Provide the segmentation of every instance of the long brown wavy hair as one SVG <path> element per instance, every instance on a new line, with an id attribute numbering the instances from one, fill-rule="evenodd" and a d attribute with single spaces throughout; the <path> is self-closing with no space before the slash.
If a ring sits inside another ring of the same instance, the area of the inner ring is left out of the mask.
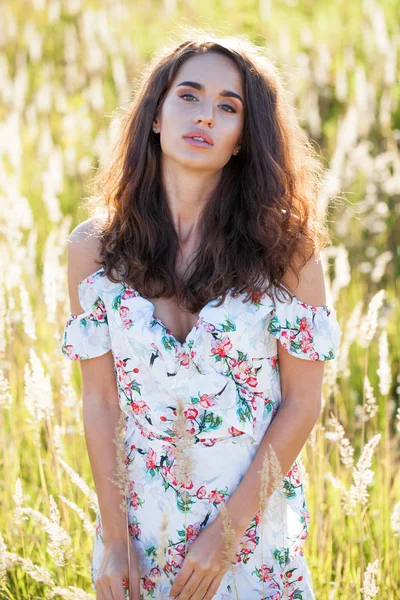
<path id="1" fill-rule="evenodd" d="M 145 298 L 160 297 L 174 298 L 183 309 L 197 314 L 205 304 L 221 296 L 220 304 L 224 301 L 228 290 L 234 295 L 245 294 L 244 301 L 253 300 L 273 286 L 287 296 L 286 288 L 280 281 L 289 266 L 297 274 L 307 261 L 330 241 L 328 227 L 318 214 L 317 203 L 321 180 L 322 166 L 306 134 L 298 122 L 290 93 L 284 85 L 282 76 L 265 51 L 242 36 L 219 37 L 199 30 L 192 31 L 176 44 L 164 47 L 145 68 L 127 105 L 117 109 L 121 125 L 119 136 L 111 154 L 117 154 L 97 171 L 93 182 L 98 185 L 97 195 L 89 197 L 89 207 L 104 202 L 106 209 L 100 222 L 100 264 L 111 281 L 123 281 Z M 242 77 L 245 97 L 244 128 L 240 152 L 224 166 L 220 182 L 210 195 L 200 217 L 200 243 L 182 279 L 174 271 L 180 242 L 169 211 L 160 171 L 161 149 L 158 136 L 152 131 L 153 120 L 160 110 L 170 86 L 182 64 L 190 57 L 208 52 L 215 52 L 231 58 L 237 65 Z"/>

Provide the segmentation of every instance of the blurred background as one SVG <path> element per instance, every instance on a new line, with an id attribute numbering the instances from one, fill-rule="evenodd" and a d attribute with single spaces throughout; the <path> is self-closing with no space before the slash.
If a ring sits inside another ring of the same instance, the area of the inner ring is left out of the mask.
<path id="1" fill-rule="evenodd" d="M 216 34 L 240 34 L 265 47 L 288 80 L 299 118 L 320 154 L 327 171 L 320 202 L 327 214 L 333 244 L 325 249 L 327 285 L 343 331 L 340 358 L 326 363 L 322 413 L 301 454 L 307 501 L 311 516 L 310 531 L 304 547 L 318 600 L 398 599 L 400 584 L 400 362 L 399 358 L 400 208 L 400 5 L 398 0 L 213 0 L 191 1 L 65 0 L 1 0 L 0 7 L 0 262 L 0 599 L 91 598 L 90 567 L 97 501 L 84 442 L 79 365 L 61 357 L 61 336 L 69 308 L 66 275 L 66 239 L 72 228 L 87 217 L 83 203 L 97 166 L 103 162 L 114 138 L 112 112 L 131 97 L 133 84 L 152 53 L 186 26 L 212 30 Z M 288 598 L 296 598 L 295 589 L 288 591 Z"/>

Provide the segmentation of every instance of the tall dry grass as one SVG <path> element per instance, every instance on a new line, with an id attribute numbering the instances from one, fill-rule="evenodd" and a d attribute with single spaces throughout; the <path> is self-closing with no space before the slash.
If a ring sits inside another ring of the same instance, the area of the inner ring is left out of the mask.
<path id="1" fill-rule="evenodd" d="M 343 332 L 340 358 L 326 364 L 321 416 L 301 453 L 302 475 L 311 516 L 310 531 L 305 547 L 318 600 L 396 599 L 399 587 L 400 521 L 399 441 L 400 437 L 399 309 L 400 127 L 399 94 L 399 15 L 397 2 L 369 0 L 315 3 L 286 1 L 245 3 L 236 0 L 195 3 L 151 2 L 60 0 L 6 0 L 0 4 L 0 298 L 0 506 L 0 597 L 10 600 L 30 600 L 36 598 L 91 598 L 89 570 L 97 502 L 84 442 L 79 367 L 60 356 L 60 339 L 68 309 L 65 260 L 66 235 L 85 215 L 77 208 L 97 162 L 105 161 L 118 127 L 107 119 L 116 106 L 128 100 L 133 79 L 151 51 L 168 36 L 176 21 L 198 19 L 222 32 L 246 32 L 254 39 L 267 45 L 287 71 L 300 118 L 326 159 L 326 184 L 320 199 L 320 211 L 328 210 L 334 244 L 324 252 L 329 266 L 326 277 Z M 158 558 L 162 567 L 168 543 L 168 513 L 162 520 Z M 348 201 L 332 201 L 345 191 Z M 182 499 L 187 500 L 183 483 Z"/>

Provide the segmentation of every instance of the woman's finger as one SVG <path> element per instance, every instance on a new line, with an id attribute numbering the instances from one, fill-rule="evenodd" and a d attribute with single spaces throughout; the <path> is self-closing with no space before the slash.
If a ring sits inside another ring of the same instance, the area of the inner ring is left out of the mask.
<path id="1" fill-rule="evenodd" d="M 199 581 L 198 585 L 191 594 L 187 597 L 191 600 L 203 600 L 204 595 L 208 590 L 214 578 L 214 576 L 203 576 Z"/>
<path id="2" fill-rule="evenodd" d="M 125 600 L 129 599 L 129 595 L 128 589 L 124 587 L 123 581 L 122 580 L 118 582 L 116 581 L 111 584 L 112 600 Z M 126 591 L 127 593 L 128 595 L 126 595 Z"/>
<path id="3" fill-rule="evenodd" d="M 98 578 L 96 584 L 96 600 L 114 600 L 111 587 L 107 579 L 102 579 Z"/>
<path id="4" fill-rule="evenodd" d="M 174 580 L 171 588 L 169 593 L 171 598 L 177 598 L 179 594 L 181 594 L 187 582 L 191 576 L 194 571 L 194 566 L 188 557 L 187 557 L 183 563 L 183 565 Z"/>
<path id="5" fill-rule="evenodd" d="M 211 582 L 202 600 L 212 600 L 218 589 L 225 574 L 224 572 L 223 574 L 213 578 Z"/>

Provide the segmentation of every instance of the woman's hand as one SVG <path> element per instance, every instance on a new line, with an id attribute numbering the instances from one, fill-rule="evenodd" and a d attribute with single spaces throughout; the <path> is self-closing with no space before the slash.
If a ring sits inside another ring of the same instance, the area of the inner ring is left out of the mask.
<path id="1" fill-rule="evenodd" d="M 212 600 L 228 568 L 225 560 L 227 556 L 226 551 L 223 525 L 219 514 L 215 519 L 205 528 L 191 544 L 179 572 L 175 578 L 169 594 L 171 598 L 178 598 L 178 600 Z M 236 528 L 233 538 L 233 545 L 236 552 L 245 530 Z"/>
<path id="2" fill-rule="evenodd" d="M 129 579 L 129 569 L 127 544 L 126 540 L 112 540 L 106 544 L 103 558 L 99 572 L 96 581 L 96 600 L 126 600 L 128 597 L 131 600 L 140 600 L 140 565 L 138 556 L 135 547 L 130 539 L 130 582 Z M 123 582 L 127 582 L 131 596 L 125 595 L 125 590 Z"/>

